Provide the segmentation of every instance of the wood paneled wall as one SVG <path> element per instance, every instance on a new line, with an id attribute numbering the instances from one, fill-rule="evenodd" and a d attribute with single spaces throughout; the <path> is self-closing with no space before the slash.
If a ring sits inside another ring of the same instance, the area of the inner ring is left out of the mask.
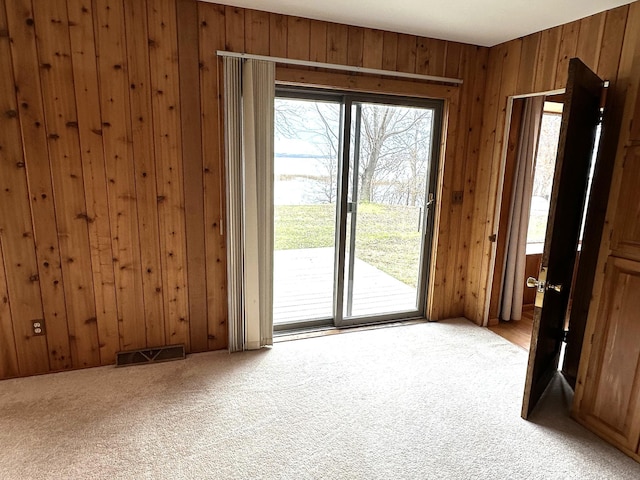
<path id="1" fill-rule="evenodd" d="M 448 146 L 443 167 L 433 287 L 429 308 L 431 319 L 463 315 L 479 323 L 483 322 L 491 264 L 498 177 L 508 95 L 559 89 L 565 84 L 568 58 L 579 56 L 602 76 L 623 86 L 632 84 L 629 63 L 619 61 L 632 28 L 638 29 L 638 2 L 494 47 L 487 48 L 187 0 L 0 0 L 0 355 L 0 378 L 114 363 L 115 351 L 182 343 L 193 353 L 227 347 L 223 161 L 219 50 L 224 50 L 462 78 L 464 82 L 450 107 L 456 120 L 447 125 Z M 46 335 L 34 336 L 31 322 L 43 319 Z M 464 191 L 463 204 L 451 204 L 453 191 Z"/>
<path id="2" fill-rule="evenodd" d="M 488 48 L 185 0 L 0 0 L 0 378 L 110 364 L 119 350 L 184 343 L 191 353 L 227 347 L 223 159 L 218 49 L 462 78 L 465 82 L 451 107 L 457 122 L 449 125 L 447 150 L 443 174 L 441 213 L 431 310 L 433 319 L 462 315 L 474 180 L 476 176 Z M 450 205 L 451 192 L 465 190 L 463 205 Z M 45 335 L 35 336 L 32 323 L 44 319 Z"/>
<path id="3" fill-rule="evenodd" d="M 640 4 L 636 2 L 630 6 L 624 6 L 492 47 L 489 56 L 479 160 L 475 182 L 474 206 L 470 219 L 472 223 L 464 311 L 466 317 L 480 324 L 485 320 L 489 299 L 487 290 L 491 283 L 491 270 L 495 244 L 489 237 L 497 231 L 496 200 L 498 191 L 507 111 L 508 96 L 550 91 L 563 88 L 567 77 L 568 59 L 578 57 L 602 78 L 610 81 L 618 99 L 618 109 L 622 108 L 631 73 L 630 62 L 621 62 L 624 43 L 628 41 L 634 30 L 640 28 L 639 23 L 628 24 L 630 9 L 634 12 L 640 8 Z M 615 155 L 616 131 L 613 149 Z"/>

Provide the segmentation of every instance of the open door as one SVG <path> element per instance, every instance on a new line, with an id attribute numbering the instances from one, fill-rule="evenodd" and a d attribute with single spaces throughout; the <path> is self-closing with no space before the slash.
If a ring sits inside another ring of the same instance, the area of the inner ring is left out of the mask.
<path id="1" fill-rule="evenodd" d="M 538 279 L 528 278 L 527 285 L 537 289 L 531 342 L 521 417 L 527 418 L 557 371 L 564 330 L 565 319 L 571 291 L 571 283 L 575 265 L 576 254 L 587 188 L 590 165 L 600 113 L 600 100 L 604 82 L 578 59 L 574 58 L 570 60 L 563 114 L 544 250 Z"/>

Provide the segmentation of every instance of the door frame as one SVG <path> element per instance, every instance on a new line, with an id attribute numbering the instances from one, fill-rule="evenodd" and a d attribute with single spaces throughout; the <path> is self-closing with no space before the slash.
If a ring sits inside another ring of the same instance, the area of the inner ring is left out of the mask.
<path id="1" fill-rule="evenodd" d="M 498 175 L 497 199 L 501 199 L 503 194 L 504 186 L 504 175 L 506 168 L 508 153 L 509 139 L 513 118 L 513 105 L 515 100 L 541 96 L 547 96 L 560 95 L 565 93 L 565 88 L 553 90 L 508 96 L 505 119 L 506 124 L 503 134 L 501 154 Z M 492 242 L 487 281 L 487 286 L 484 299 L 484 309 L 482 317 L 482 327 L 489 327 L 489 315 L 491 304 L 492 291 L 495 285 L 494 279 L 495 273 L 499 238 Z M 497 232 L 500 227 L 500 221 L 502 206 L 502 202 L 497 201 L 494 211 L 492 224 L 494 225 L 494 231 Z"/>
<path id="2" fill-rule="evenodd" d="M 400 320 L 428 319 L 430 305 L 429 301 L 433 290 L 431 279 L 435 269 L 437 230 L 441 208 L 441 189 L 443 178 L 446 144 L 447 122 L 453 120 L 449 114 L 449 108 L 452 98 L 443 98 L 427 95 L 408 96 L 401 94 L 343 89 L 323 85 L 285 82 L 276 81 L 276 97 L 311 100 L 340 102 L 342 106 L 336 201 L 336 231 L 334 273 L 333 318 L 313 319 L 299 322 L 274 325 L 274 330 L 284 330 L 325 327 L 346 327 L 381 323 Z M 347 197 L 349 177 L 349 159 L 351 144 L 350 138 L 345 141 L 344 132 L 351 132 L 351 106 L 356 102 L 431 109 L 434 113 L 430 161 L 425 196 L 425 206 L 421 220 L 423 227 L 420 256 L 418 283 L 416 288 L 417 298 L 417 306 L 416 310 L 372 316 L 355 316 L 345 320 L 343 307 L 345 283 L 344 279 L 346 256 L 346 237 Z M 441 86 L 431 85 L 440 91 Z M 400 86 L 405 82 L 396 81 Z M 451 89 L 457 95 L 458 90 Z"/>
<path id="3" fill-rule="evenodd" d="M 340 151 L 338 187 L 337 198 L 339 202 L 337 206 L 336 250 L 334 288 L 334 326 L 344 327 L 387 322 L 397 320 L 408 320 L 426 317 L 433 258 L 434 244 L 436 239 L 435 218 L 438 212 L 434 200 L 432 209 L 429 200 L 429 194 L 438 199 L 443 157 L 443 144 L 441 140 L 446 129 L 445 123 L 445 111 L 446 105 L 444 99 L 435 99 L 393 96 L 380 93 L 359 93 L 343 92 L 343 116 Z M 346 140 L 343 136 L 344 132 L 351 132 L 351 120 L 352 106 L 357 103 L 368 103 L 406 107 L 430 109 L 434 111 L 430 163 L 425 193 L 425 208 L 422 214 L 423 236 L 421 240 L 418 282 L 416 287 L 417 301 L 416 310 L 370 316 L 354 316 L 344 319 L 344 299 L 346 263 L 346 250 L 350 151 L 352 143 L 350 138 Z"/>

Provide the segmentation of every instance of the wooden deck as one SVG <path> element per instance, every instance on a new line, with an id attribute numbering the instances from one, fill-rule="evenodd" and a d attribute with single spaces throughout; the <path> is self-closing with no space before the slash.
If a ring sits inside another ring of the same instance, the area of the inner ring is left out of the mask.
<path id="1" fill-rule="evenodd" d="M 274 252 L 274 324 L 333 317 L 334 248 L 316 248 L 315 249 L 281 250 Z M 353 316 L 369 316 L 402 311 L 411 311 L 416 309 L 416 289 L 403 283 L 369 264 L 356 258 L 354 269 L 354 287 Z"/>

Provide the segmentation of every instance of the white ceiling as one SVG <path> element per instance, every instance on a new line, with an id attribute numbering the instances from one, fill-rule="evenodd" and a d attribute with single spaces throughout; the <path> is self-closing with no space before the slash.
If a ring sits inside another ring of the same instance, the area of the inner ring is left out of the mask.
<path id="1" fill-rule="evenodd" d="M 309 18 L 391 31 L 485 46 L 491 46 L 632 2 L 631 0 L 206 0 L 218 3 Z"/>

